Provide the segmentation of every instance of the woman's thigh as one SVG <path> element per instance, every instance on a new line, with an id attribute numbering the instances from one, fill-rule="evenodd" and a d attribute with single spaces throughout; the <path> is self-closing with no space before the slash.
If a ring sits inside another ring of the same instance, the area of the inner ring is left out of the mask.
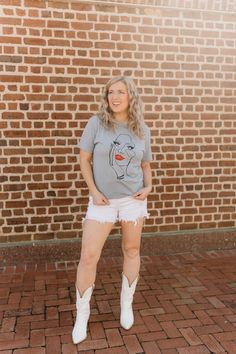
<path id="1" fill-rule="evenodd" d="M 110 222 L 102 222 L 104 223 L 94 220 L 90 219 L 86 219 L 84 222 L 83 227 L 82 244 L 81 253 L 81 257 L 92 257 L 99 258 L 103 247 L 106 240 L 109 235 L 114 223 Z"/>
<path id="2" fill-rule="evenodd" d="M 141 237 L 144 219 L 145 218 L 141 217 L 135 222 L 131 221 L 125 221 L 121 222 L 122 236 L 122 246 L 123 250 L 128 249 L 139 249 L 140 247 L 141 241 Z"/>

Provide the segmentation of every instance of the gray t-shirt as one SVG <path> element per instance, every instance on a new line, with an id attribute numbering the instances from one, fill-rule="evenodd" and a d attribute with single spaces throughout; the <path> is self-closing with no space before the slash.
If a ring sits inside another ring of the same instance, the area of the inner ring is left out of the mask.
<path id="1" fill-rule="evenodd" d="M 143 187 L 143 172 L 141 166 L 141 161 L 150 161 L 152 157 L 150 143 L 150 131 L 146 124 L 144 127 L 144 138 L 140 139 L 129 131 L 125 123 L 117 123 L 114 131 L 104 127 L 96 114 L 90 118 L 85 128 L 80 141 L 79 146 L 82 150 L 93 154 L 92 161 L 94 181 L 97 188 L 107 199 L 115 199 L 133 195 L 135 193 Z"/>

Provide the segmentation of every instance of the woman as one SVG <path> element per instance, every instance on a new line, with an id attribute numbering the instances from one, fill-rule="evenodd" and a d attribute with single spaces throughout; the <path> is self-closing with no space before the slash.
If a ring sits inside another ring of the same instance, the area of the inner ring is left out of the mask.
<path id="1" fill-rule="evenodd" d="M 80 165 L 82 174 L 90 193 L 88 208 L 83 227 L 81 255 L 77 271 L 76 292 L 76 303 L 77 313 L 76 320 L 72 334 L 73 341 L 76 345 L 87 337 L 87 324 L 90 313 L 90 301 L 95 281 L 97 264 L 104 244 L 114 224 L 117 220 L 121 223 L 122 239 L 122 249 L 124 258 L 123 267 L 121 296 L 120 301 L 121 311 L 120 322 L 122 327 L 128 330 L 133 325 L 134 319 L 132 308 L 133 297 L 138 279 L 140 264 L 140 242 L 144 218 L 148 216 L 147 209 L 147 196 L 151 192 L 152 186 L 150 162 L 151 156 L 149 128 L 145 125 L 143 116 L 142 105 L 138 92 L 131 78 L 121 76 L 111 79 L 106 85 L 103 94 L 99 113 L 89 119 L 81 138 L 80 145 Z"/>

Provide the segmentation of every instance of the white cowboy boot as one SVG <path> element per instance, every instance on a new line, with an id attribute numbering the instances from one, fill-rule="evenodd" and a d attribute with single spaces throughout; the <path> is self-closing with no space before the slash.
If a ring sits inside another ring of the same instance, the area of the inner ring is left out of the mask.
<path id="1" fill-rule="evenodd" d="M 132 286 L 129 286 L 129 282 L 127 278 L 123 273 L 122 275 L 122 285 L 120 302 L 121 310 L 120 323 L 123 328 L 127 330 L 131 328 L 134 322 L 134 317 L 132 307 L 133 297 L 139 277 L 136 278 L 131 285 Z"/>
<path id="2" fill-rule="evenodd" d="M 76 319 L 73 330 L 72 334 L 73 344 L 77 344 L 83 341 L 87 336 L 87 325 L 90 314 L 90 301 L 92 294 L 94 286 L 94 285 L 86 289 L 82 297 L 80 297 L 80 294 L 76 286 L 76 306 L 77 312 Z"/>

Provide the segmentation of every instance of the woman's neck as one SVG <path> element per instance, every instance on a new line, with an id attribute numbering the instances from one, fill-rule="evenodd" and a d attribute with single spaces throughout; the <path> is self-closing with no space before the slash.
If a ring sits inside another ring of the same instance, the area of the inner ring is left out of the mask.
<path id="1" fill-rule="evenodd" d="M 128 115 L 125 113 L 116 113 L 114 116 L 115 120 L 118 122 L 123 123 L 127 123 L 128 121 Z"/>

